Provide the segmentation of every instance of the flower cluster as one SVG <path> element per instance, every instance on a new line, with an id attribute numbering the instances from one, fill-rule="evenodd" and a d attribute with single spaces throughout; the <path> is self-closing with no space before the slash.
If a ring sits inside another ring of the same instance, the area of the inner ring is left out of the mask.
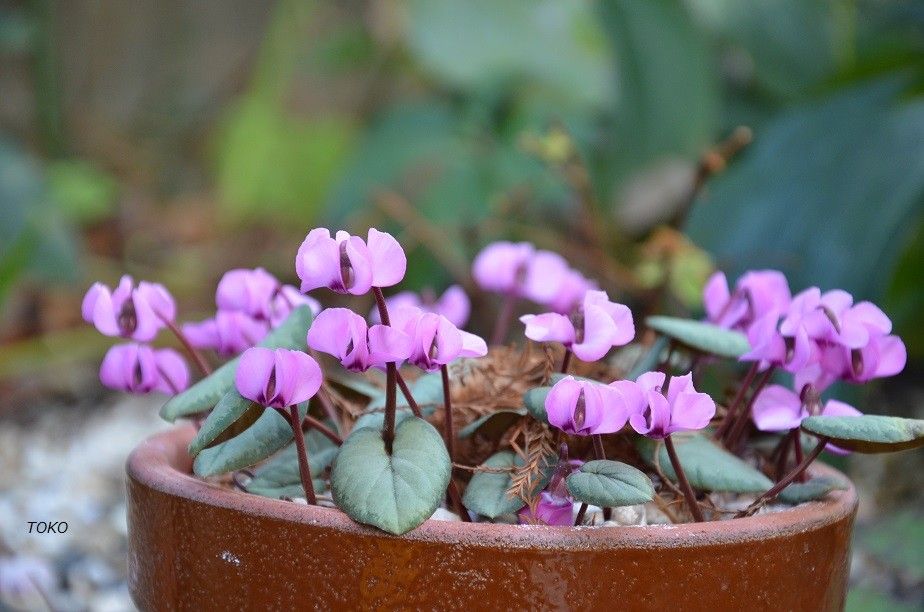
<path id="1" fill-rule="evenodd" d="M 719 271 L 711 277 L 704 290 L 704 304 L 709 322 L 746 333 L 752 348 L 741 360 L 759 362 L 761 369 L 776 367 L 793 373 L 800 389 L 806 384 L 811 384 L 821 392 L 835 381 L 863 382 L 896 374 L 905 367 L 906 349 L 901 339 L 891 333 L 892 323 L 879 307 L 865 300 L 855 304 L 852 295 L 839 289 L 823 293 L 816 287 L 809 288 L 793 296 L 785 277 L 778 271 L 764 270 L 746 273 L 736 283 L 734 292 L 730 292 L 725 275 Z"/>
<path id="2" fill-rule="evenodd" d="M 176 313 L 175 301 L 162 285 L 142 281 L 136 285 L 131 276 L 124 275 L 114 291 L 99 282 L 91 286 L 82 301 L 82 315 L 85 321 L 94 325 L 103 335 L 130 339 L 136 342 L 112 346 L 103 359 L 100 370 L 100 380 L 111 389 L 144 394 L 155 390 L 167 393 L 176 393 L 185 389 L 190 381 L 185 360 L 173 349 L 153 349 L 147 343 L 155 339 L 160 329 L 173 326 Z"/>

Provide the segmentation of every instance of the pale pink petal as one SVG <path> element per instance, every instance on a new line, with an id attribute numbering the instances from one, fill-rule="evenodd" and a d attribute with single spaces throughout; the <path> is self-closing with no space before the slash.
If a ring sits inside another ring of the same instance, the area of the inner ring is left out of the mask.
<path id="1" fill-rule="evenodd" d="M 369 328 L 368 336 L 369 356 L 372 365 L 383 366 L 390 362 L 399 362 L 408 358 L 412 351 L 413 337 L 393 327 L 381 325 L 374 325 Z"/>
<path id="2" fill-rule="evenodd" d="M 462 357 L 482 357 L 486 355 L 488 351 L 487 345 L 484 339 L 474 334 L 464 331 L 460 331 L 462 338 L 462 349 L 460 355 Z"/>
<path id="3" fill-rule="evenodd" d="M 350 333 L 351 325 L 355 319 L 359 319 L 365 327 L 365 322 L 360 316 L 345 308 L 328 308 L 319 313 L 312 323 L 307 335 L 307 343 L 312 349 L 330 354 L 341 359 L 345 356 L 346 350 L 352 339 Z M 366 333 L 362 333 L 363 339 Z"/>
<path id="4" fill-rule="evenodd" d="M 304 352 L 277 348 L 274 352 L 276 380 L 276 392 L 273 404 L 277 407 L 286 407 L 299 404 L 306 401 L 315 395 L 319 389 L 323 379 L 321 369 L 315 360 Z"/>
<path id="5" fill-rule="evenodd" d="M 630 426 L 638 433 L 652 438 L 662 438 L 669 434 L 668 429 L 670 425 L 671 413 L 670 406 L 666 398 L 660 393 L 656 391 L 647 391 L 646 396 L 646 405 L 642 411 L 636 412 L 629 417 Z"/>
<path id="6" fill-rule="evenodd" d="M 611 386 L 595 385 L 601 397 L 603 402 L 600 419 L 593 432 L 596 434 L 614 433 L 620 431 L 627 423 L 631 413 L 629 405 L 623 393 Z"/>
<path id="7" fill-rule="evenodd" d="M 168 321 L 174 321 L 176 316 L 176 305 L 174 299 L 167 289 L 162 284 L 141 281 L 135 291 L 137 297 L 136 302 L 144 300 L 149 305 L 158 318 Z"/>
<path id="8" fill-rule="evenodd" d="M 459 328 L 463 327 L 468 321 L 470 314 L 471 305 L 468 297 L 464 290 L 459 285 L 451 285 L 443 294 L 435 306 L 436 312 L 444 316 Z"/>
<path id="9" fill-rule="evenodd" d="M 337 242 L 330 236 L 330 232 L 325 228 L 316 228 L 309 233 L 299 248 L 296 258 L 296 268 L 297 274 L 301 280 L 301 291 L 305 292 L 316 288 L 342 285 L 340 267 L 340 254 Z"/>
<path id="10" fill-rule="evenodd" d="M 105 294 L 99 293 L 93 305 L 92 321 L 98 331 L 105 335 L 110 336 L 117 337 L 122 335 L 122 331 L 118 323 L 114 302 L 108 291 Z"/>
<path id="11" fill-rule="evenodd" d="M 460 357 L 463 346 L 463 342 L 462 333 L 445 317 L 431 313 L 429 316 L 435 317 L 437 320 L 436 334 L 434 340 L 436 349 L 434 356 L 434 361 L 441 365 L 447 364 Z"/>
<path id="12" fill-rule="evenodd" d="M 587 304 L 585 299 L 585 305 L 583 310 L 584 322 L 584 333 L 582 342 L 573 344 L 571 348 L 576 356 L 582 360 L 590 362 L 601 359 L 614 345 L 616 338 L 620 336 L 620 331 L 613 320 L 606 311 L 598 306 Z"/>
<path id="13" fill-rule="evenodd" d="M 574 412 L 578 398 L 582 390 L 582 386 L 571 376 L 566 376 L 554 385 L 546 396 L 545 405 L 548 420 L 550 424 L 566 432 L 575 433 Z"/>
<path id="14" fill-rule="evenodd" d="M 500 241 L 491 244 L 484 248 L 476 257 L 473 263 L 472 273 L 475 280 L 482 289 L 501 293 L 518 292 L 527 270 L 527 265 L 535 250 L 531 244 L 523 242 L 515 243 Z"/>
<path id="15" fill-rule="evenodd" d="M 800 426 L 802 419 L 807 415 L 803 409 L 801 400 L 796 393 L 780 385 L 768 385 L 755 399 L 752 409 L 752 418 L 757 428 L 762 431 L 773 432 L 787 431 Z"/>
<path id="16" fill-rule="evenodd" d="M 540 304 L 547 305 L 553 302 L 569 272 L 569 268 L 566 260 L 555 252 L 540 250 L 533 255 L 527 267 L 522 289 L 524 296 L 531 300 Z"/>
<path id="17" fill-rule="evenodd" d="M 575 328 L 568 317 L 555 313 L 547 313 L 538 315 L 524 315 L 519 320 L 525 324 L 525 335 L 532 340 L 540 342 L 547 342 L 554 341 L 569 346 L 575 341 Z"/>
<path id="18" fill-rule="evenodd" d="M 843 402 L 832 399 L 826 402 L 824 406 L 821 414 L 825 416 L 842 416 L 853 417 L 862 416 L 863 413 L 852 406 Z"/>
<path id="19" fill-rule="evenodd" d="M 858 319 L 871 328 L 883 335 L 889 334 L 892 329 L 892 322 L 888 317 L 880 308 L 868 301 L 863 301 L 858 303 L 849 310 L 850 314 Z"/>
<path id="20" fill-rule="evenodd" d="M 267 386 L 275 366 L 275 356 L 272 350 L 260 347 L 255 347 L 249 349 L 242 354 L 239 360 L 235 376 L 235 385 L 241 396 L 264 406 L 270 398 L 266 397 Z"/>
<path id="21" fill-rule="evenodd" d="M 393 236 L 385 232 L 381 232 L 374 228 L 369 228 L 367 242 L 373 265 L 372 285 L 379 287 L 388 287 L 398 284 L 405 276 L 407 264 L 406 254 L 401 246 Z"/>
<path id="22" fill-rule="evenodd" d="M 905 345 L 898 336 L 893 335 L 880 338 L 877 343 L 878 360 L 875 372 L 875 377 L 886 377 L 895 375 L 902 371 L 906 365 L 907 357 L 907 353 Z"/>
<path id="23" fill-rule="evenodd" d="M 627 380 L 617 380 L 608 385 L 621 395 L 623 404 L 625 405 L 629 415 L 643 411 L 647 405 L 645 394 L 646 389 L 639 384 L 635 382 Z"/>
<path id="24" fill-rule="evenodd" d="M 648 391 L 660 391 L 663 387 L 666 377 L 665 373 L 658 371 L 651 371 L 642 374 L 636 379 L 636 383 L 640 386 L 646 396 Z"/>
<path id="25" fill-rule="evenodd" d="M 671 405 L 671 423 L 667 433 L 683 431 L 693 431 L 702 429 L 708 426 L 716 411 L 716 404 L 708 394 L 692 391 L 684 391 L 678 395 Z"/>
<path id="26" fill-rule="evenodd" d="M 94 323 L 95 303 L 100 299 L 104 299 L 111 302 L 111 295 L 109 289 L 101 283 L 95 282 L 88 290 L 82 302 L 81 310 L 83 319 L 90 324 Z"/>
<path id="27" fill-rule="evenodd" d="M 157 365 L 157 369 L 160 376 L 155 389 L 167 394 L 174 394 L 184 390 L 189 386 L 189 372 L 186 362 L 178 352 L 172 349 L 162 349 L 154 352 L 154 357 Z"/>
<path id="28" fill-rule="evenodd" d="M 731 297 L 726 275 L 722 271 L 717 271 L 711 275 L 706 284 L 704 290 L 703 298 L 704 306 L 708 319 L 713 322 L 718 322 Z"/>
<path id="29" fill-rule="evenodd" d="M 207 319 L 197 323 L 187 323 L 182 326 L 183 334 L 194 348 L 207 349 L 217 349 L 219 345 L 219 339 L 217 325 L 215 319 Z"/>
<path id="30" fill-rule="evenodd" d="M 673 406 L 677 398 L 681 393 L 693 391 L 692 373 L 688 373 L 687 375 L 677 376 L 672 376 L 669 382 L 667 392 L 667 398 L 670 404 Z"/>

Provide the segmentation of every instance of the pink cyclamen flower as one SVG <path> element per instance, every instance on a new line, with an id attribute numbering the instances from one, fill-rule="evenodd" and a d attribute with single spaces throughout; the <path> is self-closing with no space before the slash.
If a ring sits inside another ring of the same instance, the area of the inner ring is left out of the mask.
<path id="1" fill-rule="evenodd" d="M 390 287 L 401 281 L 405 274 L 407 262 L 405 253 L 399 243 L 389 234 L 370 227 L 366 241 L 339 230 L 333 238 L 327 228 L 315 228 L 308 234 L 298 251 L 296 259 L 296 270 L 301 282 L 301 290 L 305 292 L 315 288 L 326 287 L 338 293 L 360 295 L 367 293 L 373 287 Z"/>
<path id="2" fill-rule="evenodd" d="M 552 284 L 556 289 L 555 294 L 544 303 L 553 311 L 562 314 L 568 314 L 580 305 L 588 292 L 598 289 L 596 283 L 586 278 L 578 271 L 569 268 L 562 276 L 553 280 Z"/>
<path id="3" fill-rule="evenodd" d="M 305 402 L 316 394 L 322 384 L 323 376 L 320 368 L 316 361 L 304 352 L 285 349 L 270 349 L 259 347 L 249 349 L 240 357 L 235 376 L 235 386 L 242 396 L 262 406 L 270 408 L 284 408 Z"/>
<path id="4" fill-rule="evenodd" d="M 587 435 L 613 433 L 623 429 L 631 412 L 622 394 L 614 387 L 588 381 L 578 380 L 571 376 L 566 376 L 554 385 L 546 397 L 545 406 L 549 423 L 567 433 L 577 435 Z"/>
<path id="5" fill-rule="evenodd" d="M 413 339 L 410 353 L 407 358 L 410 363 L 428 372 L 435 371 L 461 357 L 481 357 L 487 355 L 487 345 L 483 339 L 473 334 L 460 330 L 446 317 L 433 313 L 425 312 L 418 308 L 407 307 L 398 309 L 391 314 L 392 326 L 404 332 Z"/>
<path id="6" fill-rule="evenodd" d="M 784 336 L 779 329 L 779 317 L 777 313 L 771 312 L 754 321 L 747 330 L 747 334 L 751 350 L 740 357 L 741 361 L 758 361 L 762 370 L 771 366 L 780 367 L 790 372 L 800 371 L 817 358 L 817 346 L 803 326 L 793 328 L 793 336 Z"/>
<path id="7" fill-rule="evenodd" d="M 716 412 L 715 403 L 708 394 L 697 392 L 693 386 L 691 374 L 671 377 L 665 396 L 663 389 L 666 378 L 663 372 L 648 372 L 640 376 L 635 383 L 628 381 L 616 381 L 610 385 L 620 391 L 626 399 L 630 414 L 629 423 L 636 432 L 651 438 L 663 438 L 676 432 L 700 430 L 706 427 Z"/>
<path id="8" fill-rule="evenodd" d="M 540 524 L 552 526 L 572 526 L 574 522 L 573 513 L 573 499 L 569 496 L 560 496 L 547 491 L 542 491 L 539 496 L 539 500 L 535 508 L 535 514 L 528 504 L 518 512 L 520 522 L 524 524 Z"/>
<path id="9" fill-rule="evenodd" d="M 758 430 L 769 432 L 784 432 L 800 427 L 803 420 L 812 415 L 798 394 L 791 390 L 779 385 L 769 385 L 756 397 L 752 410 L 752 418 Z M 861 412 L 848 404 L 837 400 L 829 399 L 816 414 L 828 416 L 862 416 Z M 839 454 L 847 454 L 845 450 L 832 444 L 827 444 L 826 450 Z"/>
<path id="10" fill-rule="evenodd" d="M 189 383 L 189 376 L 186 363 L 178 353 L 171 349 L 162 349 L 156 350 L 146 345 L 132 343 L 113 346 L 106 353 L 100 367 L 100 381 L 109 388 L 133 393 L 144 394 L 154 391 L 173 394 L 186 389 Z"/>
<path id="11" fill-rule="evenodd" d="M 583 303 L 570 317 L 557 313 L 548 313 L 537 315 L 525 315 L 519 319 L 526 325 L 525 335 L 532 340 L 542 342 L 560 342 L 575 353 L 577 357 L 585 361 L 595 361 L 603 357 L 612 347 L 625 345 L 634 338 L 635 332 L 631 311 L 624 305 L 609 301 L 605 291 L 589 291 L 584 296 Z"/>
<path id="12" fill-rule="evenodd" d="M 271 299 L 269 306 L 269 314 L 268 319 L 272 328 L 275 328 L 282 324 L 295 308 L 306 304 L 312 312 L 313 316 L 317 316 L 321 309 L 320 303 L 312 297 L 302 294 L 296 287 L 289 285 L 282 285 Z"/>
<path id="13" fill-rule="evenodd" d="M 160 284 L 141 281 L 136 287 L 131 276 L 125 275 L 121 279 L 117 288 L 113 291 L 101 283 L 95 283 L 87 292 L 82 303 L 82 315 L 85 321 L 93 324 L 103 335 L 128 338 L 144 342 L 154 339 L 159 330 L 175 319 L 176 311 L 175 302 L 167 290 Z"/>
<path id="14" fill-rule="evenodd" d="M 704 304 L 708 321 L 725 328 L 746 330 L 748 326 L 756 320 L 770 313 L 776 313 L 778 317 L 790 306 L 791 294 L 786 278 L 781 272 L 773 270 L 758 270 L 747 272 L 737 280 L 734 293 L 730 291 L 724 272 L 716 272 L 709 279 L 704 289 Z"/>
<path id="15" fill-rule="evenodd" d="M 521 295 L 522 288 L 531 260 L 535 253 L 535 248 L 532 244 L 525 242 L 515 243 L 504 241 L 499 241 L 489 245 L 479 252 L 473 263 L 472 274 L 477 284 L 484 290 L 500 293 Z"/>
<path id="16" fill-rule="evenodd" d="M 215 350 L 219 355 L 230 356 L 238 354 L 262 341 L 269 331 L 269 325 L 267 321 L 255 319 L 242 312 L 219 310 L 214 318 L 195 323 L 185 323 L 182 330 L 192 346 L 196 348 Z"/>
<path id="17" fill-rule="evenodd" d="M 419 294 L 411 291 L 403 291 L 386 298 L 386 305 L 390 313 L 403 308 L 418 308 L 424 311 L 444 316 L 454 325 L 461 328 L 466 324 L 469 318 L 471 306 L 470 300 L 464 290 L 459 285 L 452 285 L 437 299 L 432 291 L 426 289 Z M 373 307 L 369 315 L 369 319 L 377 324 L 381 321 L 378 309 Z"/>
<path id="18" fill-rule="evenodd" d="M 395 363 L 405 359 L 411 354 L 413 339 L 406 333 L 394 327 L 379 324 L 368 326 L 364 318 L 348 309 L 342 308 L 328 308 L 320 313 L 312 324 L 307 336 L 307 344 L 313 349 L 330 354 L 337 358 L 346 369 L 358 372 L 374 367 L 384 368 L 387 363 Z"/>
<path id="19" fill-rule="evenodd" d="M 269 306 L 272 298 L 279 288 L 280 284 L 277 278 L 262 268 L 254 269 L 234 269 L 225 273 L 219 282 L 216 289 L 216 304 L 219 310 L 242 312 L 253 318 L 264 319 L 269 318 Z"/>

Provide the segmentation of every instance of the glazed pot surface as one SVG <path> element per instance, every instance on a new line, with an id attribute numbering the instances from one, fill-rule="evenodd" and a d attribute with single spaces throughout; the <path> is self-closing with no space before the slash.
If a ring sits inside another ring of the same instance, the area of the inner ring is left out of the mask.
<path id="1" fill-rule="evenodd" d="M 567 528 L 430 521 L 400 538 L 355 523 L 338 510 L 308 506 L 229 491 L 193 478 L 186 448 L 195 433 L 190 425 L 154 436 L 135 449 L 128 462 L 129 585 L 133 598 L 142 610 L 347 610 L 351 609 L 532 610 L 842 610 L 848 574 L 850 536 L 857 503 L 855 489 L 834 492 L 825 499 L 782 512 L 723 522 L 641 527 Z M 837 473 L 821 465 L 818 472 Z"/>

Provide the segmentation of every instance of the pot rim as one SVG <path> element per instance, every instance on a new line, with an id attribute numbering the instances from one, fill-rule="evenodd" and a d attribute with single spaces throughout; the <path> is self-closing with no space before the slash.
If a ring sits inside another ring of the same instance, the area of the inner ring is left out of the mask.
<path id="1" fill-rule="evenodd" d="M 536 547 L 565 549 L 590 548 L 667 548 L 694 547 L 749 541 L 768 540 L 793 533 L 821 528 L 854 513 L 859 502 L 852 482 L 835 468 L 822 464 L 814 464 L 812 474 L 838 477 L 850 485 L 847 490 L 830 492 L 823 500 L 804 503 L 788 510 L 731 520 L 669 525 L 625 526 L 601 528 L 495 524 L 429 520 L 402 536 L 396 536 L 355 522 L 339 509 L 299 504 L 233 491 L 194 477 L 191 472 L 192 461 L 186 449 L 196 432 L 191 424 L 183 424 L 153 435 L 139 444 L 128 457 L 126 468 L 128 477 L 143 486 L 190 502 L 225 508 L 245 515 L 328 528 L 338 531 L 385 537 L 396 537 L 425 542 L 439 542 L 470 546 Z"/>

